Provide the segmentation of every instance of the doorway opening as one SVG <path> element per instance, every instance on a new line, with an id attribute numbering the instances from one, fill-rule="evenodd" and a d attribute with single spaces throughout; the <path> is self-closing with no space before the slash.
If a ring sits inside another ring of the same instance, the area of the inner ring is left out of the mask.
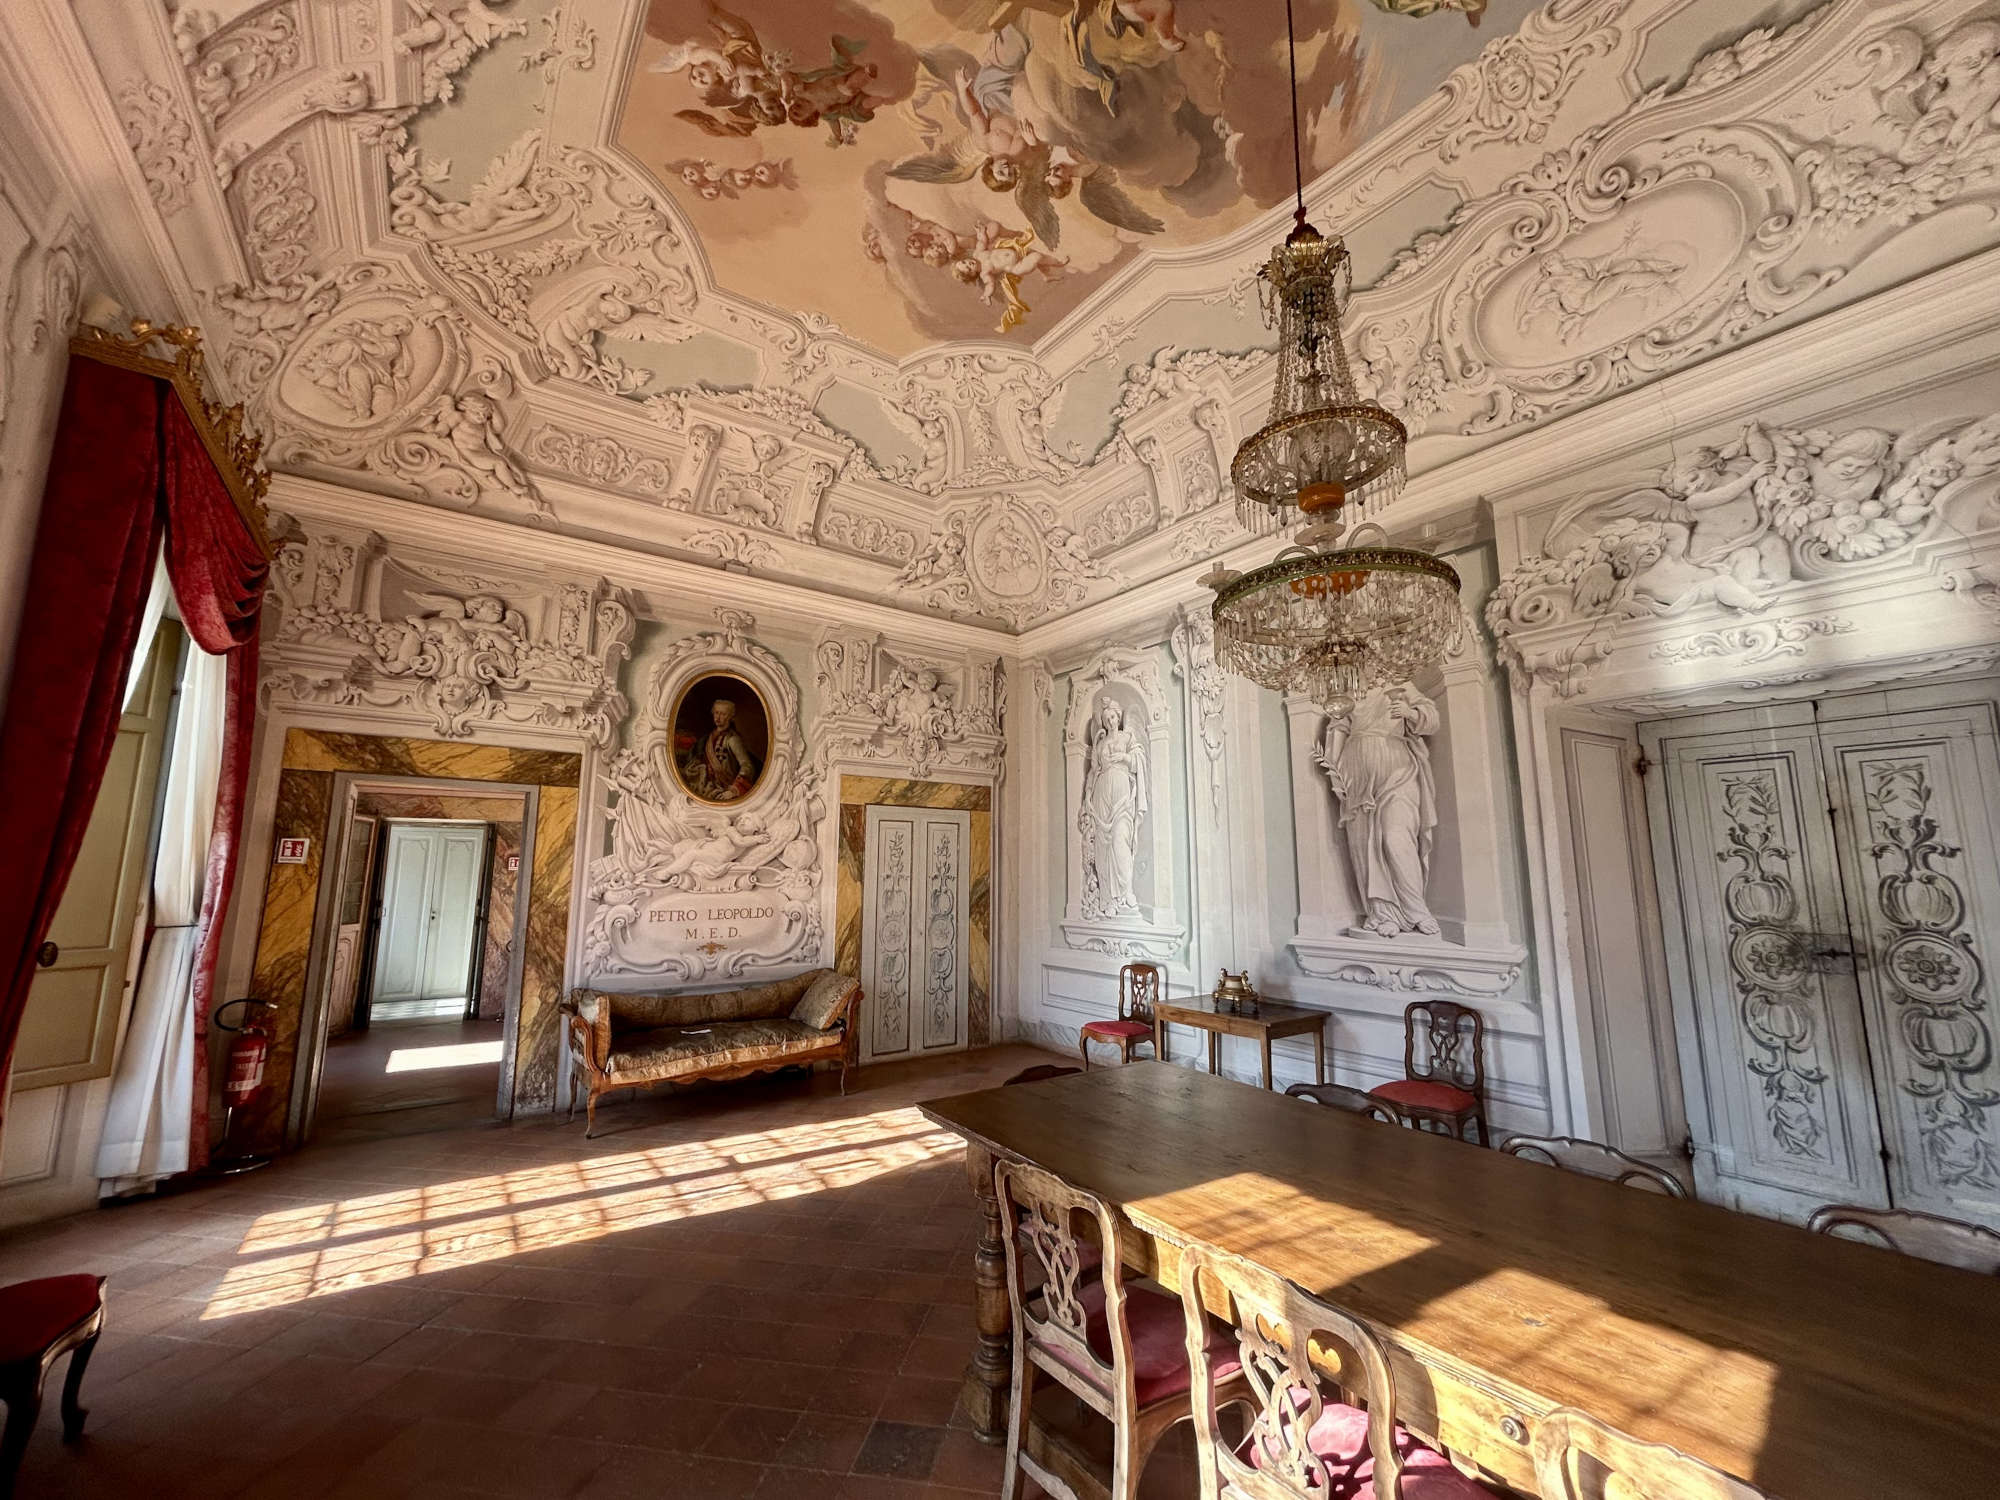
<path id="1" fill-rule="evenodd" d="M 534 818 L 533 790 L 396 778 L 354 778 L 335 799 L 340 821 L 326 873 L 333 900 L 323 901 L 318 1050 L 304 1133 L 321 1142 L 373 1138 L 484 1123 L 507 1113 L 510 1029 L 518 1013 L 528 868 L 524 846 Z"/>

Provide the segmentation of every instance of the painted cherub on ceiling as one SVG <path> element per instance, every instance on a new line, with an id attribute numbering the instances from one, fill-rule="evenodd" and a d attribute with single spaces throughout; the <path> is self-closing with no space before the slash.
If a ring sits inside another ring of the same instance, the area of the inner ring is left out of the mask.
<path id="1" fill-rule="evenodd" d="M 645 46 L 628 86 L 619 139 L 684 206 L 725 286 L 776 306 L 813 314 L 894 355 L 955 338 L 1039 336 L 1140 250 L 1207 244 L 1290 195 L 1291 171 L 1283 5 L 1226 0 L 729 0 L 650 0 Z M 1308 173 L 1322 172 L 1446 72 L 1466 46 L 1411 18 L 1451 9 L 1476 22 L 1487 0 L 1295 0 Z"/>

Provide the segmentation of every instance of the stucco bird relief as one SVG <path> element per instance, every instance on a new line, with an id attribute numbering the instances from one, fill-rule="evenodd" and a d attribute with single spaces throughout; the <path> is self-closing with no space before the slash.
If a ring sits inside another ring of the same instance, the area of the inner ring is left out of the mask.
<path id="1" fill-rule="evenodd" d="M 630 77 L 618 138 L 688 213 L 730 290 L 819 317 L 895 356 L 950 338 L 1037 338 L 1137 253 L 1209 243 L 1290 196 L 1291 162 L 1283 7 L 1221 0 L 731 0 L 651 0 L 640 61 Z M 1477 50 L 1467 30 L 1421 19 L 1449 10 L 1477 23 L 1488 0 L 1297 0 L 1307 174 L 1322 172 Z"/>

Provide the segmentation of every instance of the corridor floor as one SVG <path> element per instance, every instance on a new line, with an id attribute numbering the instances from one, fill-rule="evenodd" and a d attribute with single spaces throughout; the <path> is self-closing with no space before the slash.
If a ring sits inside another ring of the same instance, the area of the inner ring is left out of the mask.
<path id="1" fill-rule="evenodd" d="M 319 1145 L 490 1123 L 495 1114 L 503 1025 L 500 1019 L 468 1022 L 455 1018 L 418 1021 L 378 1020 L 367 1029 L 330 1040 L 327 1046 L 313 1139 Z"/>
<path id="2" fill-rule="evenodd" d="M 958 1140 L 918 1115 L 915 1100 L 995 1083 L 1050 1054 L 1017 1045 L 862 1070 L 843 1099 L 830 1077 L 781 1077 L 607 1104 L 594 1141 L 558 1117 L 311 1148 L 256 1174 L 0 1237 L 0 1281 L 82 1270 L 109 1275 L 109 1322 L 83 1391 L 91 1416 L 81 1445 L 62 1447 L 52 1391 L 22 1471 L 21 1496 L 274 1497 L 644 1497 L 661 1500 L 812 1494 L 819 1500 L 998 1494 L 1001 1459 L 952 1417 L 972 1338 L 970 1260 L 978 1226 Z M 1186 1442 L 1173 1443 L 1147 1472 L 1149 1494 L 1194 1495 Z"/>

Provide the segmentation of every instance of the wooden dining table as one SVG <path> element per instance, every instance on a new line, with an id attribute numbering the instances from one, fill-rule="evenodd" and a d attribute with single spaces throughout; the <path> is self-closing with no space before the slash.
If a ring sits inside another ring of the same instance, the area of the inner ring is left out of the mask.
<path id="1" fill-rule="evenodd" d="M 923 1114 L 968 1141 L 967 1170 L 987 1215 L 973 1264 L 979 1332 L 962 1402 L 980 1437 L 1002 1438 L 1010 1354 L 1001 1221 L 993 1197 L 993 1159 L 1029 1161 L 1108 1201 L 1121 1217 L 1121 1258 L 1130 1270 L 1176 1287 L 1180 1246 L 1197 1242 L 1253 1260 L 1364 1321 L 1387 1344 L 1403 1422 L 1523 1493 L 1536 1493 L 1529 1448 L 1538 1422 L 1555 1407 L 1574 1407 L 1646 1441 L 1666 1443 L 1784 1500 L 1983 1500 L 2000 1496 L 2000 1281 L 1722 1208 L 1620 1187 L 1433 1134 L 1399 1128 L 1170 1064 L 1149 1062 L 927 1101 Z"/>

